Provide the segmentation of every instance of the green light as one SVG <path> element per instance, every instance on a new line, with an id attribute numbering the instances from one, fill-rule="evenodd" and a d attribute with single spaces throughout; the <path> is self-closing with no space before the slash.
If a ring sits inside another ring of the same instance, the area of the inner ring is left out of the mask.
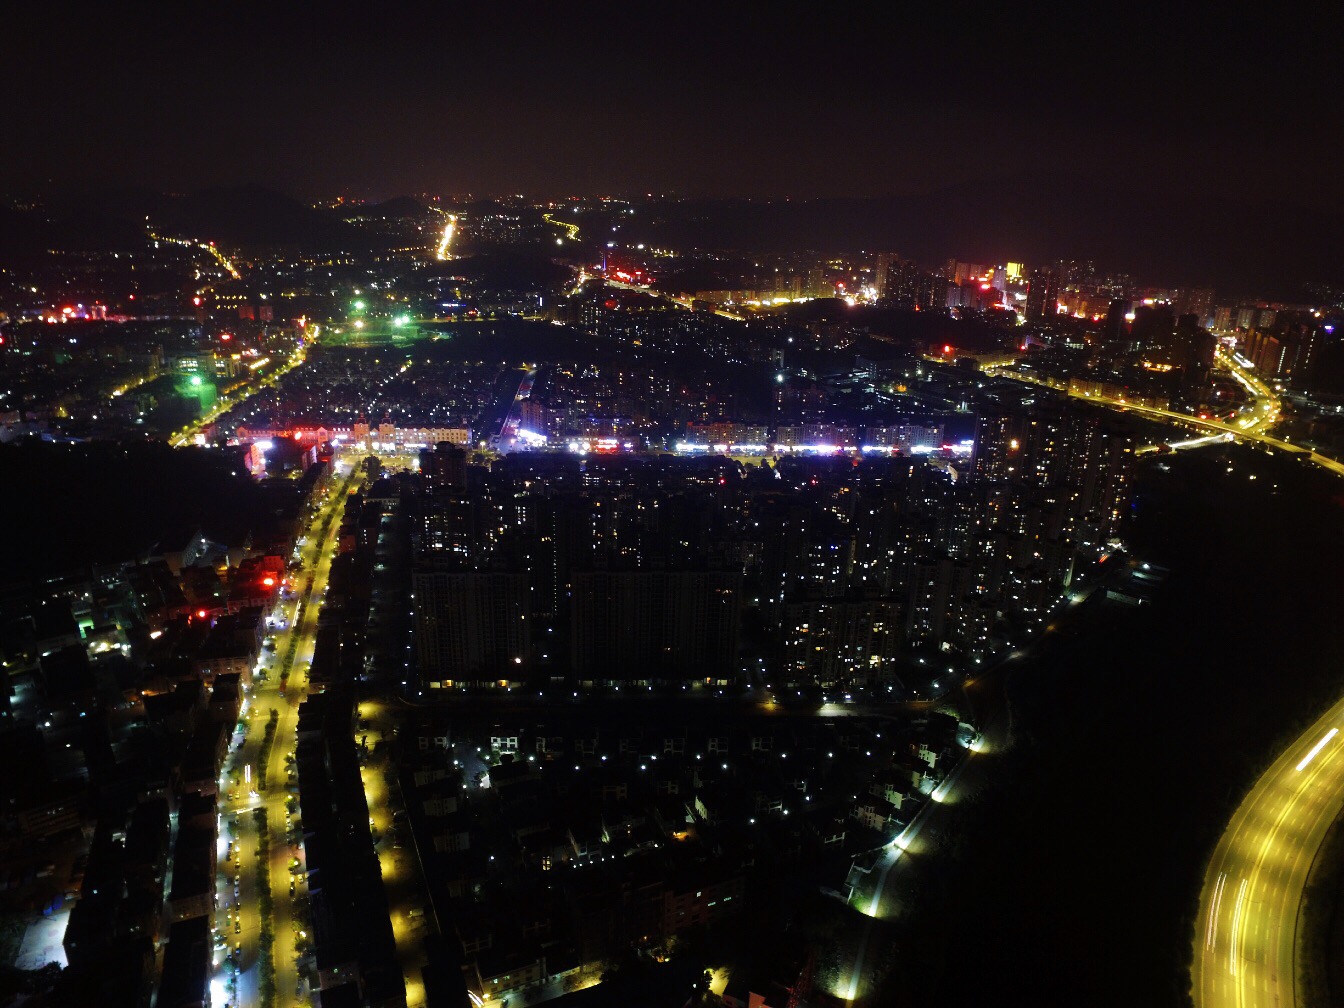
<path id="1" fill-rule="evenodd" d="M 395 317 L 394 324 L 399 327 L 402 327 L 408 324 L 410 320 L 409 316 L 403 315 Z"/>
<path id="2" fill-rule="evenodd" d="M 354 301 L 352 306 L 354 310 L 359 311 L 363 311 L 366 306 L 364 301 L 360 300 Z"/>
<path id="3" fill-rule="evenodd" d="M 203 384 L 203 380 L 200 375 L 196 375 L 191 377 L 190 384 L 195 387 L 199 387 Z"/>

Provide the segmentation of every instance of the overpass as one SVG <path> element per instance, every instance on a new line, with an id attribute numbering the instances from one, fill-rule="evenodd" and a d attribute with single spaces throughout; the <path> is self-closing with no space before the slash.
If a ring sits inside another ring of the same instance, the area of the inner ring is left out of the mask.
<path id="1" fill-rule="evenodd" d="M 1033 377 L 1001 366 L 986 369 L 987 374 L 1051 388 L 1069 395 L 1116 409 L 1135 413 L 1202 432 L 1203 437 L 1170 443 L 1170 447 L 1190 447 L 1218 440 L 1233 440 L 1259 443 L 1270 449 L 1298 456 L 1340 475 L 1344 475 L 1344 463 L 1269 434 L 1269 430 L 1280 417 L 1280 399 L 1264 380 L 1226 354 L 1218 352 L 1216 362 L 1244 387 L 1252 400 L 1252 405 L 1236 422 L 1222 422 L 1141 403 L 1127 397 L 1071 390 L 1066 382 Z M 1140 447 L 1139 452 L 1158 450 L 1160 444 Z"/>

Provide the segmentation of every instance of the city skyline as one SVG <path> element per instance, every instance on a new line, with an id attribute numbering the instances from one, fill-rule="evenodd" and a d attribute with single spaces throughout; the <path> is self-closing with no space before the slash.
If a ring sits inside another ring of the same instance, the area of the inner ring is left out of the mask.
<path id="1" fill-rule="evenodd" d="M 566 6 L 522 0 L 509 6 L 18 8 L 0 14 L 12 94 L 0 117 L 9 152 L 0 169 L 0 711 L 0 996 L 44 1008 L 958 1008 L 1004 1002 L 1164 1008 L 1307 1008 L 1344 1002 L 1344 710 L 1337 574 L 1344 565 L 1344 201 L 1335 12 L 878 5 Z"/>

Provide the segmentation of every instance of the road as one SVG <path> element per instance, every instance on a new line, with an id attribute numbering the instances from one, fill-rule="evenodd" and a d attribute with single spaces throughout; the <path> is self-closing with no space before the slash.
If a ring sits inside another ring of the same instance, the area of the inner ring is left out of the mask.
<path id="1" fill-rule="evenodd" d="M 1193 1001 L 1198 1008 L 1285 1008 L 1303 1004 L 1297 985 L 1298 924 L 1308 873 L 1333 821 L 1344 807 L 1344 734 L 1344 702 L 1342 698 L 1282 753 L 1245 796 L 1213 852 L 1203 881 L 1191 972 Z"/>
<path id="2" fill-rule="evenodd" d="M 430 207 L 447 219 L 440 239 L 437 245 L 434 256 L 437 261 L 445 261 L 456 258 L 450 251 L 451 242 L 454 236 L 457 224 L 457 217 L 435 207 Z"/>
<path id="3" fill-rule="evenodd" d="M 155 241 L 166 242 L 200 250 L 208 254 L 235 280 L 240 279 L 242 275 L 228 258 L 217 248 L 213 242 L 201 242 L 185 239 L 162 236 L 149 231 L 148 236 Z M 198 293 L 204 292 L 207 288 L 199 288 Z"/>
<path id="4" fill-rule="evenodd" d="M 367 744 L 372 755 L 360 769 L 374 833 L 379 838 L 375 844 L 387 897 L 398 957 L 405 983 L 407 1008 L 423 1008 L 427 1000 L 422 974 L 426 964 L 425 937 L 436 930 L 427 899 L 428 888 L 420 873 L 420 864 L 411 830 L 406 823 L 400 788 L 388 784 L 395 780 L 396 764 L 389 741 L 399 728 L 404 711 L 382 700 L 366 699 L 360 703 L 358 710 L 362 726 L 360 736 Z"/>
<path id="5" fill-rule="evenodd" d="M 559 220 L 549 213 L 543 213 L 542 218 L 545 222 L 562 230 L 565 232 L 565 238 L 571 241 L 578 241 L 579 228 L 576 224 Z M 557 243 L 561 243 L 558 238 Z"/>
<path id="6" fill-rule="evenodd" d="M 613 279 L 609 276 L 603 276 L 604 281 L 610 286 L 619 289 L 646 294 L 655 298 L 660 298 L 678 305 L 689 310 L 693 310 L 694 302 L 692 298 L 684 296 L 679 297 L 664 293 L 648 286 L 628 283 Z M 716 307 L 712 310 L 714 315 L 736 321 L 745 321 L 745 316 L 728 311 L 721 307 Z"/>
<path id="7" fill-rule="evenodd" d="M 514 420 L 515 432 L 520 403 L 529 396 L 538 373 L 537 367 L 529 367 L 519 375 L 517 370 L 504 371 L 498 376 L 491 404 L 484 409 L 472 427 L 481 429 L 482 434 L 489 432 L 490 446 L 494 447 L 505 442 L 509 438 L 510 421 Z"/>
<path id="8" fill-rule="evenodd" d="M 1236 422 L 1228 423 L 1203 419 L 1188 414 L 1139 404 L 1125 398 L 1083 393 L 1075 397 L 1110 407 L 1151 417 L 1230 439 L 1257 443 L 1269 448 L 1298 456 L 1339 475 L 1344 475 L 1344 463 L 1270 435 L 1268 431 L 1279 418 L 1280 403 L 1278 397 L 1262 380 L 1227 356 L 1219 352 L 1216 363 L 1227 369 L 1247 390 L 1253 401 Z M 1067 393 L 1067 384 L 1040 379 L 1000 367 L 986 368 L 986 374 L 1045 386 Z"/>
<path id="9" fill-rule="evenodd" d="M 315 344 L 320 333 L 320 327 L 313 325 L 295 349 L 293 354 L 282 366 L 258 381 L 251 381 L 235 393 L 217 400 L 207 413 L 186 427 L 174 433 L 170 440 L 171 446 L 180 447 L 194 443 L 196 436 L 202 432 L 230 410 L 239 405 L 264 388 L 272 386 L 290 371 L 304 363 L 308 348 Z"/>
<path id="10" fill-rule="evenodd" d="M 1013 745 L 1013 718 L 1008 692 L 1009 681 L 1024 653 L 1014 652 L 1009 656 L 968 683 L 961 697 L 966 717 L 979 725 L 982 733 L 957 765 L 933 791 L 928 802 L 903 831 L 890 842 L 869 875 L 871 885 L 864 891 L 856 892 L 851 906 L 870 919 L 863 924 L 853 964 L 832 994 L 849 1003 L 861 1001 L 874 993 L 867 988 L 865 974 L 876 920 L 895 916 L 899 910 L 886 888 L 893 868 L 904 858 L 932 855 L 936 851 L 940 833 L 946 831 L 936 812 L 940 805 L 956 803 L 965 791 L 974 791 L 983 786 L 987 760 L 991 754 L 1006 752 Z M 1070 600 L 1061 611 L 1071 609 L 1078 600 Z"/>
<path id="11" fill-rule="evenodd" d="M 1296 1008 L 1303 1004 L 1297 982 L 1300 964 L 1298 927 L 1310 868 L 1331 826 L 1344 807 L 1344 704 L 1342 698 L 1277 758 L 1244 797 L 1214 849 L 1202 883 L 1191 967 L 1191 993 L 1196 1008 Z M 1094 401 L 1191 426 L 1211 434 L 1260 443 L 1269 448 L 1298 455 L 1343 476 L 1343 464 L 1267 434 L 1279 416 L 1279 399 L 1265 382 L 1230 356 L 1220 352 L 1216 359 L 1246 390 L 1252 402 L 1233 425 L 1203 420 L 1114 398 L 1091 396 Z"/>
<path id="12" fill-rule="evenodd" d="M 269 873 L 273 946 L 269 954 L 278 1005 L 307 1003 L 298 996 L 297 947 L 304 938 L 298 901 L 305 898 L 299 845 L 289 843 L 289 759 L 293 757 L 298 706 L 307 688 L 306 672 L 313 653 L 318 616 L 327 585 L 348 490 L 356 485 L 340 472 L 320 497 L 308 520 L 301 567 L 288 575 L 294 596 L 279 601 L 273 612 L 288 624 L 274 636 L 274 651 L 266 651 L 262 663 L 272 669 L 265 681 L 257 681 L 250 690 L 242 717 L 247 725 L 246 735 L 232 750 L 220 778 L 219 811 L 222 824 L 215 927 L 225 946 L 216 950 L 211 993 L 216 1004 L 258 1004 L 263 968 L 261 879 L 263 862 Z M 270 841 L 262 847 L 255 812 L 265 808 Z M 232 950 L 239 969 L 235 990 L 230 991 L 228 950 Z M 272 709 L 275 713 L 274 741 L 266 752 L 265 731 Z M 287 666 L 291 673 L 286 681 L 280 676 Z"/>

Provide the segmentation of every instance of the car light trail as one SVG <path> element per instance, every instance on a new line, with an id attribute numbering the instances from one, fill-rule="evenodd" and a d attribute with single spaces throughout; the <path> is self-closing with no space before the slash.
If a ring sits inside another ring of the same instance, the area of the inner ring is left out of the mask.
<path id="1" fill-rule="evenodd" d="M 1226 873 L 1220 873 L 1215 888 L 1212 902 L 1212 906 L 1206 931 L 1206 948 L 1212 950 L 1216 943 L 1216 927 L 1219 909 L 1226 881 Z"/>
<path id="2" fill-rule="evenodd" d="M 440 262 L 450 258 L 448 251 L 453 235 L 457 219 L 454 215 L 449 215 L 448 220 L 436 252 L 436 257 Z"/>
<path id="3" fill-rule="evenodd" d="M 1300 916 L 1312 867 L 1332 825 L 1344 809 L 1344 763 L 1330 746 L 1344 725 L 1344 699 L 1340 700 L 1279 754 L 1244 796 L 1211 854 L 1201 890 L 1199 923 L 1194 938 L 1191 993 L 1195 1008 L 1308 1008 L 1312 1003 L 1296 985 L 1302 961 L 1304 934 Z M 1229 944 L 1218 947 L 1224 935 Z"/>
<path id="4" fill-rule="evenodd" d="M 1240 929 L 1240 925 L 1245 903 L 1245 898 L 1249 880 L 1243 879 L 1240 883 L 1232 920 L 1230 954 L 1230 971 L 1233 976 L 1237 975 Z"/>
<path id="5" fill-rule="evenodd" d="M 1320 752 L 1338 733 L 1338 728 L 1332 728 L 1308 753 L 1296 766 L 1296 770 L 1300 772 L 1305 769 Z"/>

